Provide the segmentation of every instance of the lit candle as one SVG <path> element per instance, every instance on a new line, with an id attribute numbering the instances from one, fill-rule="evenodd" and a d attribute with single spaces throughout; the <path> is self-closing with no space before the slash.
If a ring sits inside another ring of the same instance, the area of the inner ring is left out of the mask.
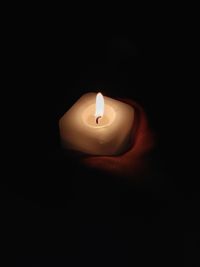
<path id="1" fill-rule="evenodd" d="M 93 155 L 117 155 L 122 153 L 127 150 L 130 140 L 131 132 L 134 120 L 134 109 L 129 105 L 120 101 L 107 97 L 103 97 L 101 93 L 96 94 L 94 93 L 87 93 L 80 98 L 62 117 L 59 122 L 60 134 L 62 143 L 65 148 L 74 150 Z"/>

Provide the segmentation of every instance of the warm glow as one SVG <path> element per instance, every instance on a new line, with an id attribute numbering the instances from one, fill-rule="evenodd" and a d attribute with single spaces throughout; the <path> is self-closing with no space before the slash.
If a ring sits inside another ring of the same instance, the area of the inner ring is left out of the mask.
<path id="1" fill-rule="evenodd" d="M 104 113 L 104 99 L 102 94 L 100 93 L 98 93 L 96 97 L 96 110 L 95 114 L 96 118 L 98 117 L 102 117 Z"/>

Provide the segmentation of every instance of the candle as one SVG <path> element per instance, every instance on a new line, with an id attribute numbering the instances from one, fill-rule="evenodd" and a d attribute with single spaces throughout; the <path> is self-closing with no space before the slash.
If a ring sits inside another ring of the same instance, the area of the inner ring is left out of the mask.
<path id="1" fill-rule="evenodd" d="M 87 93 L 80 98 L 62 117 L 59 122 L 60 134 L 62 143 L 65 148 L 74 150 L 93 155 L 117 155 L 122 153 L 127 150 L 130 141 L 131 131 L 134 120 L 134 109 L 129 105 L 120 101 L 107 97 L 103 97 L 101 93 L 96 94 L 94 93 Z"/>

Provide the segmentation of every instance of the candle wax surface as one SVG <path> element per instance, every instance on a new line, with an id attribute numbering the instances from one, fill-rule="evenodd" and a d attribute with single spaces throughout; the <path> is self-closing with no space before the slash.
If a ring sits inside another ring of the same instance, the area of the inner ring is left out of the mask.
<path id="1" fill-rule="evenodd" d="M 105 105 L 104 115 L 99 118 L 98 123 L 96 122 L 95 109 L 95 104 L 92 104 L 94 105 L 90 105 L 83 113 L 82 116 L 83 122 L 89 126 L 89 127 L 93 127 L 97 128 L 102 127 L 106 127 L 110 125 L 114 121 L 115 117 L 115 113 L 112 107 Z"/>
<path id="2" fill-rule="evenodd" d="M 128 149 L 128 145 L 130 140 L 132 127 L 134 122 L 134 109 L 129 105 L 120 101 L 104 96 L 104 114 L 96 123 L 95 111 L 96 93 L 87 93 L 80 98 L 62 117 L 59 122 L 60 134 L 62 143 L 65 148 L 74 150 L 93 155 L 117 155 L 122 153 Z"/>

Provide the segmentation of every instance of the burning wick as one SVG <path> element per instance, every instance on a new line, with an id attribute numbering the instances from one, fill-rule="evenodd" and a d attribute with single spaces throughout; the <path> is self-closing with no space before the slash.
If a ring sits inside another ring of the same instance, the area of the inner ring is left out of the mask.
<path id="1" fill-rule="evenodd" d="M 102 116 L 98 116 L 96 119 L 96 123 L 98 124 L 98 122 L 101 117 Z"/>
<path id="2" fill-rule="evenodd" d="M 96 97 L 96 110 L 95 114 L 96 118 L 96 124 L 100 123 L 99 122 L 99 119 L 102 118 L 102 117 L 104 113 L 104 99 L 102 94 L 100 93 L 98 93 Z"/>

